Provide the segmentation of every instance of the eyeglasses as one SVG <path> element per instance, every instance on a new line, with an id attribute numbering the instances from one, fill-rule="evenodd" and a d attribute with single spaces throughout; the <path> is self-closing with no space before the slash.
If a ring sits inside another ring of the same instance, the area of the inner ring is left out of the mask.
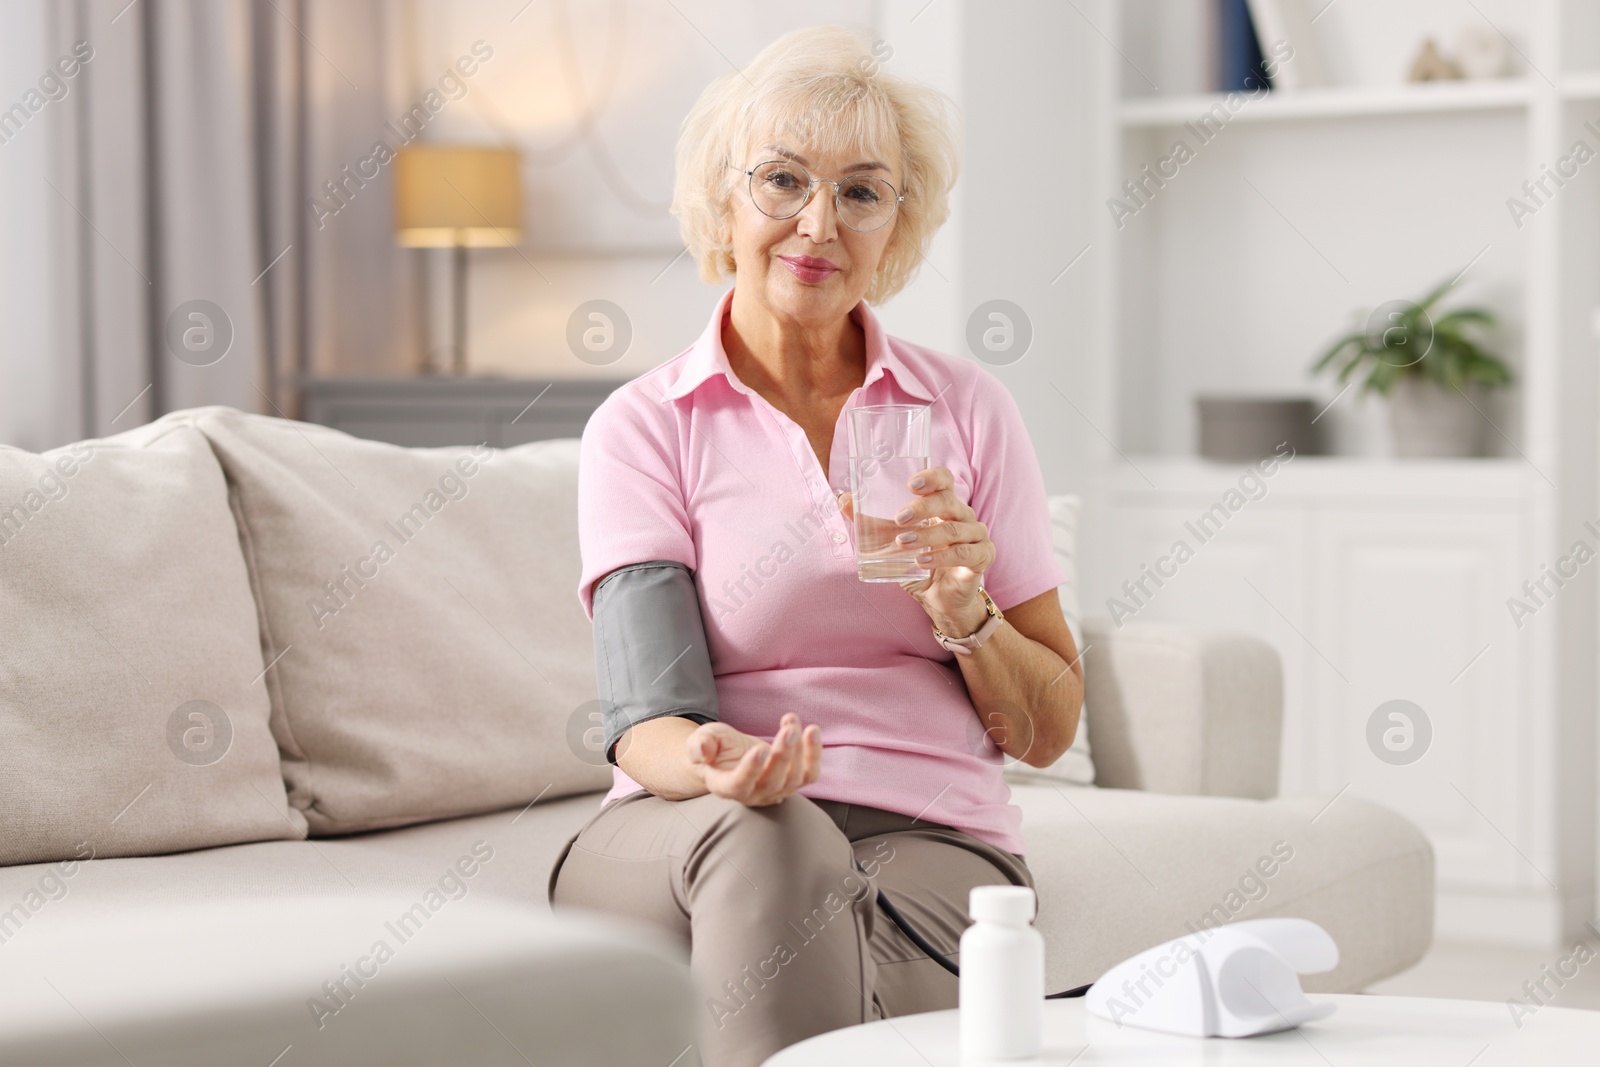
<path id="1" fill-rule="evenodd" d="M 776 160 L 762 163 L 751 169 L 740 171 L 749 177 L 748 186 L 752 201 L 763 214 L 776 219 L 787 219 L 799 213 L 809 202 L 818 183 L 825 182 L 834 186 L 834 203 L 841 222 L 857 232 L 870 232 L 888 224 L 903 198 L 888 181 L 865 174 L 848 176 L 841 181 L 811 177 L 806 169 L 790 161 Z"/>

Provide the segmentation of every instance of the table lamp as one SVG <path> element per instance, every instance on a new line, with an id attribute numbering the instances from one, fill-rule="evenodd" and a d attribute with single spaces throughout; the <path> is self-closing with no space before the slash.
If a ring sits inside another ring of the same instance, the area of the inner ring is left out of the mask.
<path id="1" fill-rule="evenodd" d="M 442 247 L 454 249 L 453 276 L 451 369 L 455 374 L 466 373 L 466 259 L 468 247 L 511 247 L 520 241 L 522 216 L 519 152 L 513 149 L 464 145 L 418 144 L 401 148 L 395 157 L 394 226 L 397 243 L 409 247 Z"/>

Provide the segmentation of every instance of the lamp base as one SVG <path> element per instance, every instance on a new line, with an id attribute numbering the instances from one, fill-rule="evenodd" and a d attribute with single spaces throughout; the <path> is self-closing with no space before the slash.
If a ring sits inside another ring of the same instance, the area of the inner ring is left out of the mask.
<path id="1" fill-rule="evenodd" d="M 459 244 L 454 247 L 453 282 L 453 343 L 450 350 L 451 360 L 451 372 L 458 376 L 465 376 L 467 367 L 466 346 L 467 253 L 467 245 Z"/>
<path id="2" fill-rule="evenodd" d="M 467 245 L 453 245 L 451 265 L 451 318 L 449 343 L 427 349 L 419 371 L 424 376 L 447 375 L 467 377 L 466 307 L 467 295 Z M 432 329 L 425 329 L 425 333 L 432 335 Z M 427 276 L 431 279 L 431 271 Z"/>

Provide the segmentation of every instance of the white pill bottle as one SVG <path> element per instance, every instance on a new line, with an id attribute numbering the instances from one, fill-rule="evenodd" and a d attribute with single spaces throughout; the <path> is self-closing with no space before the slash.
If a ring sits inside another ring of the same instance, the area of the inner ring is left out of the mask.
<path id="1" fill-rule="evenodd" d="M 1029 886 L 985 885 L 971 888 L 968 913 L 974 921 L 962 934 L 959 947 L 959 996 L 958 1023 L 961 1054 L 966 1058 L 1021 1059 L 1039 1055 L 1042 1046 L 1045 985 L 1044 939 L 1032 925 L 1037 909 L 1036 893 Z"/>

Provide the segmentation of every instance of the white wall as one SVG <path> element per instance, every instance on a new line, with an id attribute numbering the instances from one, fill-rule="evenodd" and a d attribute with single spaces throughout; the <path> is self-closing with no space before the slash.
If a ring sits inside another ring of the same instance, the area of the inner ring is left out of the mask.
<path id="1" fill-rule="evenodd" d="M 965 213 L 962 225 L 964 269 L 962 321 L 985 301 L 1004 298 L 1023 307 L 1035 331 L 1031 349 L 1013 364 L 991 368 L 1018 398 L 1051 493 L 1083 492 L 1110 428 L 1096 361 L 1091 356 L 1090 306 L 1096 297 L 1094 214 L 1082 208 L 1093 196 L 1100 131 L 1094 127 L 1093 109 L 1078 104 L 1096 89 L 1094 5 L 1041 2 L 961 5 L 966 130 Z"/>
<path id="2" fill-rule="evenodd" d="M 950 218 L 936 236 L 917 276 L 907 288 L 877 310 L 886 332 L 946 353 L 963 354 L 964 295 L 969 263 L 965 252 L 964 227 L 967 193 L 971 185 L 970 169 L 963 171 L 951 195 Z M 966 57 L 963 53 L 961 3 L 928 4 L 926 0 L 885 0 L 880 5 L 878 36 L 895 50 L 885 68 L 898 76 L 928 84 L 950 95 L 959 106 L 964 104 Z"/>

